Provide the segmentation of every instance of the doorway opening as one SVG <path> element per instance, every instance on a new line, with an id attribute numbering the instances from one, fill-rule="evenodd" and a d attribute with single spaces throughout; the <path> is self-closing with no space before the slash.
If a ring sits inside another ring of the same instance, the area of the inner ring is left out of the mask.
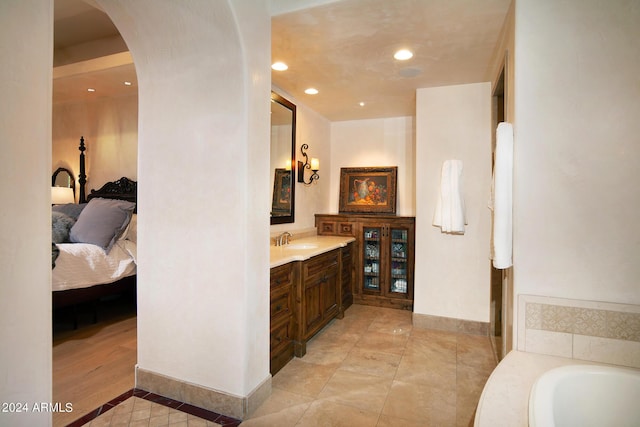
<path id="1" fill-rule="evenodd" d="M 491 272 L 490 277 L 490 334 L 498 360 L 501 360 L 505 354 L 503 334 L 503 270 L 495 268 L 489 260 Z M 501 70 L 492 95 L 492 129 L 496 130 L 498 123 L 506 120 L 505 114 L 506 108 L 505 83 L 506 59 Z M 491 169 L 493 175 L 495 164 L 496 138 L 495 130 L 492 134 L 492 162 Z"/>

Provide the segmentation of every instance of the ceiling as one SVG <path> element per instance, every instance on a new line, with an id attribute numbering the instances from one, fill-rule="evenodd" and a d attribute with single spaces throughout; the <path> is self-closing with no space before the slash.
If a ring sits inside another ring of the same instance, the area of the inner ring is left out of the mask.
<path id="1" fill-rule="evenodd" d="M 415 115 L 415 89 L 421 88 L 486 81 L 491 61 L 511 0 L 327 0 L 298 0 L 294 2 L 271 0 L 277 4 L 321 4 L 314 7 L 287 12 L 287 7 L 281 7 L 272 19 L 272 60 L 285 62 L 290 67 L 285 72 L 272 71 L 273 84 L 331 121 L 351 120 Z M 82 58 L 83 47 L 99 46 L 100 54 L 115 53 L 127 48 L 109 18 L 91 5 L 91 0 L 55 0 L 54 63 L 63 63 L 65 54 L 69 58 Z M 121 84 L 125 77 L 135 83 L 135 70 L 133 64 L 121 65 L 92 73 L 72 73 L 54 80 L 54 102 L 68 101 L 89 96 L 116 96 L 132 89 Z M 394 60 L 393 55 L 398 48 L 408 48 L 414 52 L 414 57 L 406 61 Z M 86 93 L 87 78 L 95 85 L 105 82 L 104 87 L 90 95 Z M 313 86 L 320 92 L 316 95 L 306 95 L 303 90 Z"/>

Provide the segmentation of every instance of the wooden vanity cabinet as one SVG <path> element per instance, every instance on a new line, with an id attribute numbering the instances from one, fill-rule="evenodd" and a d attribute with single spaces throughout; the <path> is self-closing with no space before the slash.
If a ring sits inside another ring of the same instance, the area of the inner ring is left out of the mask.
<path id="1" fill-rule="evenodd" d="M 353 298 L 354 303 L 410 310 L 413 310 L 413 277 L 415 258 L 415 218 L 383 215 L 364 215 L 350 214 L 324 215 L 316 214 L 316 225 L 319 235 L 344 235 L 350 232 L 356 239 L 355 244 Z"/>
<path id="2" fill-rule="evenodd" d="M 301 277 L 300 284 L 297 288 L 296 297 L 297 307 L 296 314 L 298 327 L 294 350 L 296 357 L 302 357 L 306 352 L 306 342 L 332 319 L 341 313 L 342 294 L 341 289 L 340 263 L 341 253 L 340 248 L 311 258 L 301 263 Z"/>
<path id="3" fill-rule="evenodd" d="M 297 269 L 299 263 L 289 263 L 284 265 L 272 268 L 270 271 L 270 371 L 273 376 L 294 357 L 294 339 L 296 334 L 294 310 L 295 312 L 295 286 L 298 274 Z"/>
<path id="4" fill-rule="evenodd" d="M 353 304 L 353 300 L 354 268 L 354 258 L 355 244 L 351 243 L 341 249 L 341 281 L 342 297 L 341 318 L 344 314 L 344 311 Z"/>

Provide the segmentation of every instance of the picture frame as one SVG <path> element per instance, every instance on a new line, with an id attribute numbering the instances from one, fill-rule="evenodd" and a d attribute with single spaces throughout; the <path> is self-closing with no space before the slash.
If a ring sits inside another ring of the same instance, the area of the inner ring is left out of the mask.
<path id="1" fill-rule="evenodd" d="M 274 217 L 291 215 L 291 195 L 292 175 L 292 171 L 284 168 L 276 168 L 275 171 L 272 204 L 272 210 L 271 215 Z"/>
<path id="2" fill-rule="evenodd" d="M 394 167 L 357 167 L 341 168 L 340 183 L 339 213 L 396 214 L 397 166 Z"/>

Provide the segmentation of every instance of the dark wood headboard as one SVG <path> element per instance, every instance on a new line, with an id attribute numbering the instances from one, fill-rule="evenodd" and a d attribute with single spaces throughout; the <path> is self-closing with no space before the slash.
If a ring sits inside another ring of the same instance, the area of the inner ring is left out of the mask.
<path id="1" fill-rule="evenodd" d="M 106 183 L 99 190 L 91 190 L 90 194 L 87 197 L 87 202 L 93 198 L 97 197 L 130 201 L 136 203 L 137 201 L 137 182 L 124 177 L 123 177 L 116 181 Z"/>
<path id="2" fill-rule="evenodd" d="M 85 203 L 94 198 L 99 197 L 104 198 L 125 200 L 137 203 L 137 182 L 124 177 L 116 181 L 106 183 L 98 190 L 92 189 L 89 195 L 85 196 L 86 175 L 85 172 L 85 156 L 84 152 L 86 149 L 83 136 L 81 136 L 79 150 L 80 151 L 79 162 L 80 171 L 79 178 L 79 203 Z"/>

